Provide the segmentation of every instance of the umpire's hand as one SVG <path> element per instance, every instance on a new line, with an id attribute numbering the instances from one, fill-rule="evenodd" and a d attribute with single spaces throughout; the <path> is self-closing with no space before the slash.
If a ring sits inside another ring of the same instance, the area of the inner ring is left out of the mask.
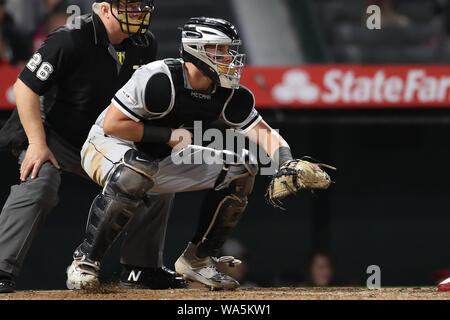
<path id="1" fill-rule="evenodd" d="M 46 144 L 30 144 L 27 150 L 23 161 L 20 170 L 20 177 L 21 181 L 25 181 L 30 173 L 31 171 L 31 179 L 34 179 L 37 175 L 41 167 L 44 162 L 49 161 L 57 168 L 60 169 L 59 165 L 55 157 Z"/>

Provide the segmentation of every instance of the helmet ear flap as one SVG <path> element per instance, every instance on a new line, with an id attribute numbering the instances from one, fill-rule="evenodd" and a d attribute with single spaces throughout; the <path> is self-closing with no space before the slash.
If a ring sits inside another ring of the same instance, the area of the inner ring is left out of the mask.
<path id="1" fill-rule="evenodd" d="M 199 59 L 192 54 L 186 51 L 183 45 L 181 47 L 181 56 L 185 62 L 189 62 L 195 65 L 204 75 L 208 77 L 214 82 L 220 85 L 220 81 L 219 76 L 216 70 L 212 67 L 200 59 Z"/>

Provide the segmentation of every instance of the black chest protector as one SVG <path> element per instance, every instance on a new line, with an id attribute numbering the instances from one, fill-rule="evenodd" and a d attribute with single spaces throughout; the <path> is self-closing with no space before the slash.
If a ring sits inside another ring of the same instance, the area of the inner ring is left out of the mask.
<path id="1" fill-rule="evenodd" d="M 150 121 L 152 125 L 157 126 L 173 128 L 185 128 L 189 130 L 193 130 L 195 121 L 201 121 L 203 129 L 211 123 L 218 120 L 225 106 L 232 96 L 233 90 L 221 87 L 217 87 L 211 92 L 194 90 L 185 88 L 183 70 L 183 64 L 180 60 L 174 59 L 167 59 L 163 61 L 168 65 L 171 75 L 174 88 L 174 103 L 170 111 L 163 116 L 150 120 L 143 121 Z M 171 149 L 168 145 L 157 143 L 136 143 L 137 147 L 142 151 L 154 157 L 161 158 L 170 155 Z M 165 90 L 169 95 L 172 91 L 168 86 Z M 161 112 L 164 110 L 157 110 Z"/>

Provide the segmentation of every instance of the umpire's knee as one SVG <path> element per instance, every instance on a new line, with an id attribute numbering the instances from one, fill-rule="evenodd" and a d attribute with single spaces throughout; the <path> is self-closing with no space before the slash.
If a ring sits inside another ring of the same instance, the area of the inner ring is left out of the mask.
<path id="1" fill-rule="evenodd" d="M 28 178 L 25 182 L 22 182 L 20 186 L 23 191 L 23 197 L 32 203 L 37 205 L 46 211 L 53 209 L 58 203 L 58 195 L 61 179 L 59 171 L 54 165 L 49 162 L 45 162 L 41 167 L 37 176 L 33 179 Z"/>

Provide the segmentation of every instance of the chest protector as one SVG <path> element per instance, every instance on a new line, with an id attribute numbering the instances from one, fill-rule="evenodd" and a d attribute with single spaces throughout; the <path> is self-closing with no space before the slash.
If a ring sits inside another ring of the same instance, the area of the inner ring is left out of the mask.
<path id="1" fill-rule="evenodd" d="M 171 74 L 174 91 L 174 103 L 172 109 L 163 116 L 150 120 L 151 124 L 155 126 L 174 128 L 178 128 L 182 127 L 193 131 L 194 121 L 201 121 L 203 129 L 211 123 L 218 120 L 225 106 L 231 98 L 234 90 L 220 87 L 216 87 L 213 91 L 198 91 L 185 88 L 182 61 L 175 59 L 167 59 L 163 61 L 168 65 Z M 159 143 L 136 143 L 138 149 L 152 156 L 160 158 L 170 155 L 171 149 L 168 145 Z"/>

